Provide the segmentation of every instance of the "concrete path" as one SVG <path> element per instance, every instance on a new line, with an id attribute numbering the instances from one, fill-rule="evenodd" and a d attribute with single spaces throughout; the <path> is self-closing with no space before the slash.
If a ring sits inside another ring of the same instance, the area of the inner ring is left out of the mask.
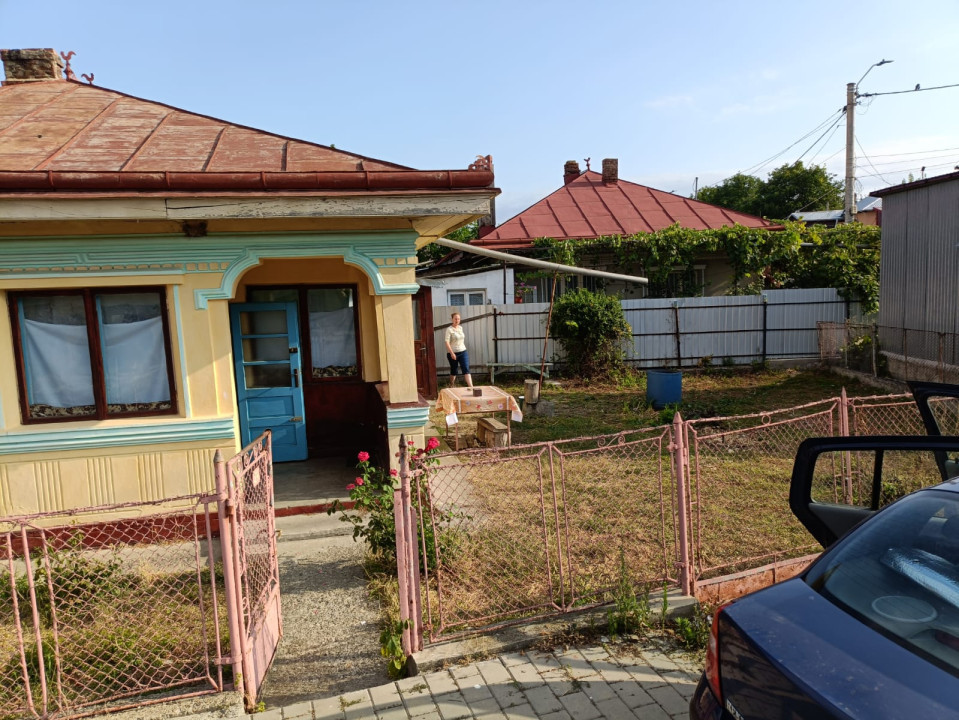
<path id="1" fill-rule="evenodd" d="M 700 667 L 684 656 L 671 655 L 649 646 L 623 645 L 569 649 L 550 653 L 534 651 L 507 653 L 492 659 L 430 673 L 373 688 L 317 700 L 302 702 L 249 716 L 253 720 L 453 720 L 469 718 L 497 720 L 635 720 L 668 720 L 688 717 L 688 705 L 700 673 Z"/>

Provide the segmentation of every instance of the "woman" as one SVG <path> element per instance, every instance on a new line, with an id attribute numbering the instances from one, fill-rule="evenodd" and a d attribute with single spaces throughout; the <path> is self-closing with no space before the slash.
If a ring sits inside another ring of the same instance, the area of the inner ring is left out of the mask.
<path id="1" fill-rule="evenodd" d="M 469 365 L 469 360 L 465 342 L 465 334 L 460 323 L 461 318 L 459 313 L 455 312 L 451 315 L 452 324 L 445 332 L 445 342 L 450 369 L 450 380 L 449 387 L 453 387 L 456 383 L 457 369 L 461 371 L 468 387 L 473 388 Z"/>

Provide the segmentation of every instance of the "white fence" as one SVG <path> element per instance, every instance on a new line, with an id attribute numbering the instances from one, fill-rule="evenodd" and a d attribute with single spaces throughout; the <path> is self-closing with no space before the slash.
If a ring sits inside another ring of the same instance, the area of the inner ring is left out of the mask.
<path id="1" fill-rule="evenodd" d="M 858 303 L 845 301 L 835 289 L 806 289 L 802 290 L 772 290 L 756 296 L 744 296 L 622 300 L 624 314 L 632 329 L 632 342 L 627 348 L 627 361 L 638 368 L 681 367 L 695 366 L 708 356 L 713 364 L 749 364 L 755 361 L 819 357 L 817 322 L 841 322 L 862 319 Z M 461 307 L 438 306 L 434 308 L 437 369 L 441 377 L 446 371 L 444 335 L 452 311 L 461 312 L 472 369 L 486 371 L 490 362 L 538 365 L 543 356 L 548 303 Z M 563 350 L 550 338 L 545 347 L 545 361 L 562 364 Z"/>

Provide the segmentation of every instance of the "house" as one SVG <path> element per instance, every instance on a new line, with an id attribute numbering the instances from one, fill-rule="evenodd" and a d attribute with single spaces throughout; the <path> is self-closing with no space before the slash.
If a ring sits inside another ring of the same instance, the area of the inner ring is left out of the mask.
<path id="1" fill-rule="evenodd" d="M 514 267 L 489 258 L 454 249 L 444 257 L 417 269 L 417 278 L 421 285 L 425 284 L 431 286 L 434 307 L 441 306 L 461 307 L 494 304 L 510 304 L 515 301 Z"/>
<path id="2" fill-rule="evenodd" d="M 810 211 L 798 211 L 790 214 L 788 220 L 801 221 L 809 225 L 816 224 L 831 228 L 843 223 L 844 210 Z M 857 208 L 855 220 L 863 225 L 882 226 L 882 200 L 878 197 L 870 196 L 859 199 L 856 204 Z"/>
<path id="3" fill-rule="evenodd" d="M 495 190 L 490 158 L 480 158 L 466 169 L 422 171 L 235 124 L 62 77 L 63 64 L 53 49 L 1 51 L 6 80 L 0 90 L 0 296 L 8 311 L 0 315 L 0 515 L 19 514 L 170 497 L 213 488 L 213 451 L 232 453 L 271 427 L 276 462 L 373 450 L 390 459 L 401 432 L 422 444 L 429 409 L 421 394 L 433 357 L 415 344 L 432 332 L 428 292 L 416 284 L 417 249 L 454 228 L 488 214 Z"/>
<path id="4" fill-rule="evenodd" d="M 883 200 L 883 212 L 879 299 L 879 348 L 891 374 L 899 378 L 959 382 L 959 272 L 959 171 L 886 188 L 872 193 Z"/>
<path id="5" fill-rule="evenodd" d="M 608 236 L 655 232 L 676 224 L 686 228 L 707 229 L 739 224 L 751 228 L 773 228 L 778 226 L 764 219 L 620 179 L 617 159 L 604 159 L 602 174 L 591 170 L 581 171 L 577 161 L 567 161 L 564 167 L 564 184 L 554 192 L 495 228 L 481 228 L 479 237 L 471 244 L 518 254 L 530 252 L 538 238 L 551 238 L 555 240 L 587 240 Z M 730 265 L 722 254 L 697 258 L 694 269 L 696 286 L 706 295 L 724 295 L 729 288 L 732 275 Z M 549 280 L 540 276 L 529 280 L 517 277 L 517 282 L 532 286 L 531 301 L 549 300 Z M 645 286 L 628 286 L 624 283 L 606 283 L 606 290 L 620 294 L 645 293 Z M 635 270 L 601 263 L 596 268 L 616 272 L 631 272 Z M 573 278 L 564 282 L 574 287 L 582 281 Z M 679 268 L 676 274 L 677 283 L 683 282 Z M 587 288 L 594 283 L 586 281 Z"/>

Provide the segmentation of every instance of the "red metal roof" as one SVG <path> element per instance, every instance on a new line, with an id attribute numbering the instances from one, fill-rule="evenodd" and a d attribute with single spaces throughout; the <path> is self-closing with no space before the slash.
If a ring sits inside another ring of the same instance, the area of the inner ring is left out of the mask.
<path id="1" fill-rule="evenodd" d="M 460 189 L 492 186 L 492 168 L 480 167 L 456 171 L 421 171 L 324 146 L 238 125 L 99 87 L 68 80 L 53 80 L 0 86 L 0 192 L 180 190 L 309 190 Z"/>
<path id="2" fill-rule="evenodd" d="M 571 239 L 586 239 L 612 235 L 629 235 L 641 232 L 653 232 L 677 223 L 685 228 L 707 229 L 738 224 L 750 227 L 779 227 L 764 219 L 622 180 L 604 185 L 600 172 L 586 171 L 566 185 L 471 243 L 503 249 L 528 248 L 536 238 Z"/>

